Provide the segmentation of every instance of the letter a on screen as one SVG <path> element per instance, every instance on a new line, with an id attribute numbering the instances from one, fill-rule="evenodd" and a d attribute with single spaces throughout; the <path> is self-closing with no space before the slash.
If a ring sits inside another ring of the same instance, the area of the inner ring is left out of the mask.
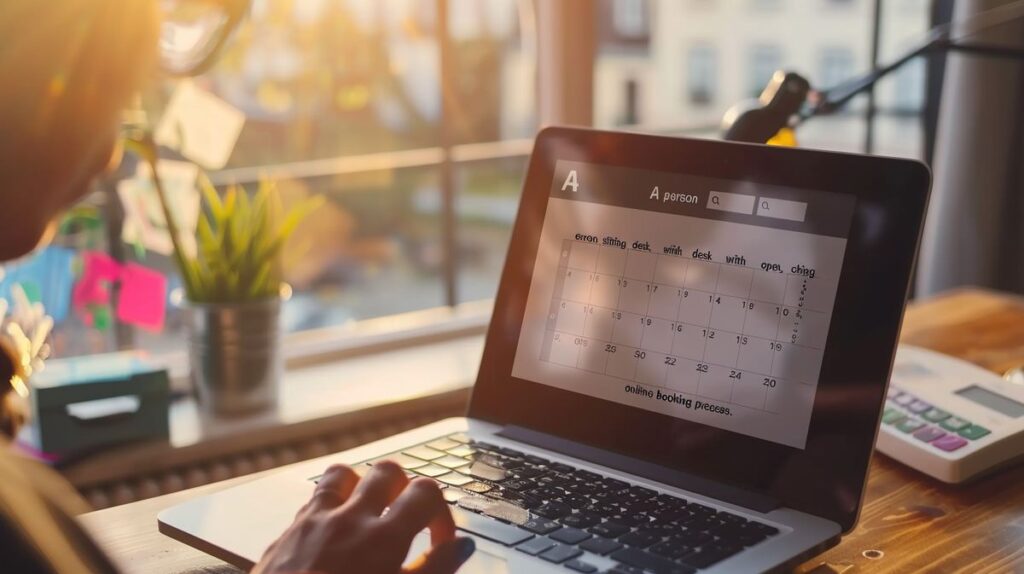
<path id="1" fill-rule="evenodd" d="M 561 191 L 565 191 L 567 188 L 571 188 L 572 192 L 578 192 L 578 188 L 579 186 L 577 172 L 576 170 L 570 170 L 570 171 L 566 179 L 561 188 Z"/>

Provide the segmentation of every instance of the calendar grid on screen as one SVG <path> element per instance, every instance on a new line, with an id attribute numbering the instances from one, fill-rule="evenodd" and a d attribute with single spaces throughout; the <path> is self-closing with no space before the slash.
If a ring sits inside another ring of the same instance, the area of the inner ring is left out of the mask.
<path id="1" fill-rule="evenodd" d="M 816 385 L 827 334 L 828 312 L 811 307 L 805 299 L 815 280 L 795 273 L 768 271 L 738 263 L 703 261 L 687 256 L 563 239 L 540 360 L 688 395 L 775 413 L 792 385 Z"/>

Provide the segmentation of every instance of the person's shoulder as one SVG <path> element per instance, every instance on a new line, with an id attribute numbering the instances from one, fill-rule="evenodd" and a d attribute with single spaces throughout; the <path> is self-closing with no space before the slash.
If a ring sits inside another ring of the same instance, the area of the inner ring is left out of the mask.
<path id="1" fill-rule="evenodd" d="M 113 573 L 117 570 L 72 516 L 88 510 L 87 506 L 67 482 L 51 469 L 40 463 L 10 451 L 8 447 L 0 447 L 0 556 L 3 556 L 4 572 L 11 565 L 11 572 L 70 572 Z"/>

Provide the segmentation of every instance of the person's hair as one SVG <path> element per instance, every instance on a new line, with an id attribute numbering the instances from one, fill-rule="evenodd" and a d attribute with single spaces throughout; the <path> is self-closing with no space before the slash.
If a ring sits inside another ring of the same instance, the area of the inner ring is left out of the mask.
<path id="1" fill-rule="evenodd" d="M 0 79 L 5 84 L 0 96 L 0 176 L 16 169 L 20 173 L 28 172 L 44 181 L 54 162 L 75 161 L 101 135 L 107 135 L 112 127 L 105 124 L 127 104 L 151 69 L 150 63 L 155 54 L 159 23 L 154 0 L 3 0 L 0 4 Z"/>

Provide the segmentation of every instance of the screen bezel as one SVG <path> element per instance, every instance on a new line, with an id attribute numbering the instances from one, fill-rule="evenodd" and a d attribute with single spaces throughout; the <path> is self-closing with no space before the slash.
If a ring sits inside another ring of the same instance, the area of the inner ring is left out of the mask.
<path id="1" fill-rule="evenodd" d="M 930 186 L 930 172 L 922 163 L 909 160 L 756 145 L 558 127 L 538 133 L 528 171 L 468 416 L 496 423 L 524 427 L 645 460 L 772 497 L 786 506 L 838 522 L 847 532 L 856 522 L 905 304 Z M 516 378 L 511 375 L 556 161 L 560 159 L 849 194 L 857 198 L 805 450 L 799 449 Z"/>

